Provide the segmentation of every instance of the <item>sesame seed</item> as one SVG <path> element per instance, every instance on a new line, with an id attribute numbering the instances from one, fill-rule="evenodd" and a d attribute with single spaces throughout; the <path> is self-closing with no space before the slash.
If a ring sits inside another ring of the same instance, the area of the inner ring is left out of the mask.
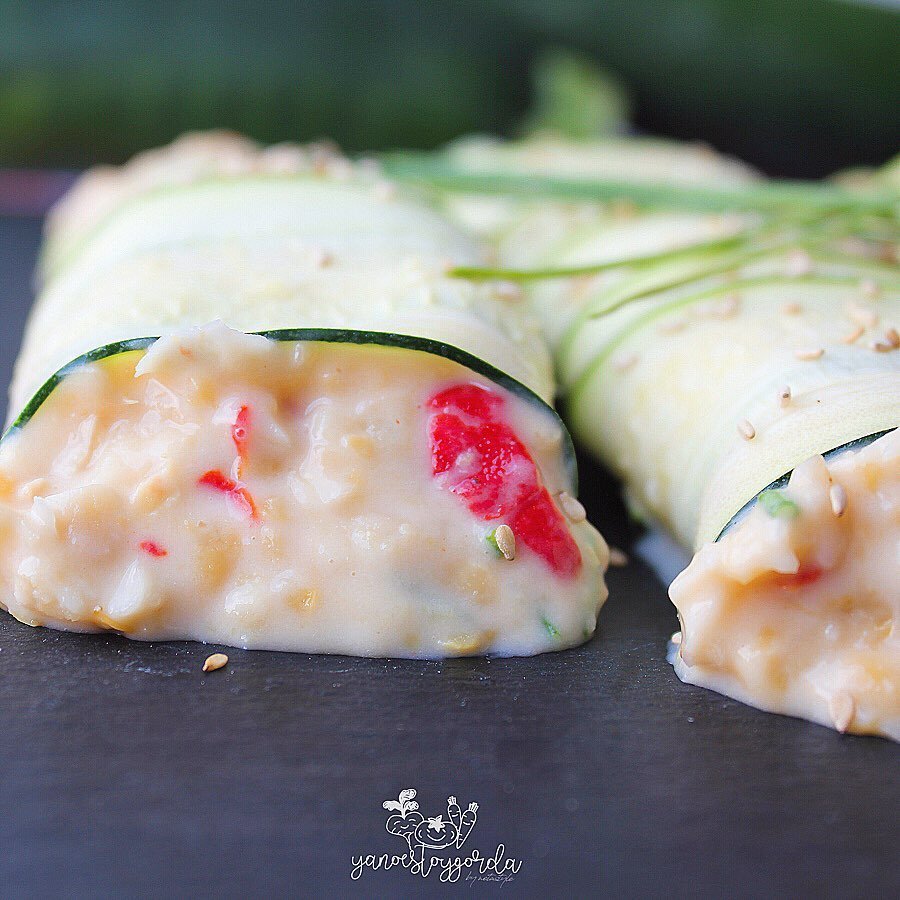
<path id="1" fill-rule="evenodd" d="M 885 340 L 895 349 L 900 348 L 900 334 L 895 327 L 889 327 L 885 333 Z"/>
<path id="2" fill-rule="evenodd" d="M 571 280 L 571 294 L 573 298 L 579 299 L 583 299 L 588 292 L 592 289 L 596 280 L 596 276 L 588 274 L 576 277 Z"/>
<path id="3" fill-rule="evenodd" d="M 856 711 L 855 701 L 850 693 L 843 692 L 832 695 L 829 701 L 829 711 L 835 728 L 842 733 L 846 732 L 853 721 Z"/>
<path id="4" fill-rule="evenodd" d="M 638 211 L 637 205 L 632 201 L 625 199 L 615 201 L 612 205 L 612 213 L 615 218 L 626 219 L 630 219 L 637 215 Z"/>
<path id="5" fill-rule="evenodd" d="M 659 332 L 665 334 L 673 334 L 681 331 L 687 327 L 687 321 L 682 318 L 667 321 L 658 327 Z"/>
<path id="6" fill-rule="evenodd" d="M 802 312 L 802 308 L 800 304 L 796 302 L 789 302 L 782 307 L 782 313 L 786 315 L 797 315 Z"/>
<path id="7" fill-rule="evenodd" d="M 324 268 L 330 265 L 334 261 L 333 254 L 325 248 L 317 248 L 313 251 L 312 258 L 313 265 L 317 268 Z"/>
<path id="8" fill-rule="evenodd" d="M 900 244 L 882 243 L 879 249 L 878 257 L 881 261 L 893 264 L 900 262 Z"/>
<path id="9" fill-rule="evenodd" d="M 857 324 L 861 325 L 865 328 L 873 327 L 877 324 L 878 318 L 877 314 L 872 310 L 854 303 L 847 306 L 846 311 L 849 318 Z"/>
<path id="10" fill-rule="evenodd" d="M 506 560 L 511 561 L 515 559 L 516 551 L 516 545 L 515 534 L 508 524 L 501 524 L 496 529 L 494 533 L 494 539 L 500 552 Z"/>
<path id="11" fill-rule="evenodd" d="M 307 145 L 307 152 L 311 155 L 327 159 L 341 154 L 340 146 L 333 140 L 329 138 L 321 138 Z"/>
<path id="12" fill-rule="evenodd" d="M 638 362 L 638 355 L 635 353 L 631 353 L 618 356 L 613 362 L 613 368 L 618 372 L 624 372 L 633 367 Z"/>
<path id="13" fill-rule="evenodd" d="M 830 487 L 829 494 L 829 498 L 833 514 L 837 517 L 841 517 L 846 510 L 847 504 L 847 495 L 845 490 L 840 484 L 834 484 Z"/>
<path id="14" fill-rule="evenodd" d="M 563 491 L 558 494 L 559 504 L 563 512 L 569 520 L 575 523 L 581 522 L 586 520 L 586 511 L 582 504 L 574 497 L 567 492 Z"/>
<path id="15" fill-rule="evenodd" d="M 798 360 L 807 361 L 817 360 L 823 356 L 824 352 L 824 348 L 798 348 L 795 352 L 795 356 Z"/>
<path id="16" fill-rule="evenodd" d="M 350 179 L 353 173 L 353 167 L 351 162 L 343 156 L 334 156 L 325 160 L 324 170 L 326 175 L 338 181 L 346 181 Z"/>
<path id="17" fill-rule="evenodd" d="M 859 289 L 866 297 L 873 298 L 878 296 L 880 292 L 880 287 L 872 278 L 863 278 L 859 284 Z"/>
<path id="18" fill-rule="evenodd" d="M 850 236 L 842 240 L 839 245 L 843 252 L 849 255 L 862 256 L 869 255 L 870 248 L 868 243 L 860 237 Z"/>
<path id="19" fill-rule="evenodd" d="M 742 419 L 737 425 L 737 429 L 740 435 L 746 440 L 752 440 L 756 435 L 756 430 L 750 421 L 746 419 Z"/>
<path id="20" fill-rule="evenodd" d="M 609 565 L 615 567 L 623 567 L 628 565 L 629 559 L 626 553 L 620 549 L 614 546 L 609 546 Z"/>
<path id="21" fill-rule="evenodd" d="M 220 174 L 227 176 L 236 177 L 248 174 L 252 171 L 253 167 L 251 160 L 238 155 L 223 157 L 218 164 L 218 170 Z"/>
<path id="22" fill-rule="evenodd" d="M 503 301 L 516 302 L 522 299 L 523 293 L 521 287 L 513 281 L 502 281 L 497 283 L 494 289 L 494 295 L 499 299 Z"/>
<path id="23" fill-rule="evenodd" d="M 283 175 L 296 174 L 302 170 L 306 161 L 306 156 L 300 148 L 289 144 L 277 144 L 264 149 L 261 154 L 262 165 L 264 170 L 277 175 Z"/>
<path id="24" fill-rule="evenodd" d="M 739 312 L 741 300 L 740 295 L 736 293 L 729 293 L 717 311 L 718 315 L 723 318 L 730 318 L 734 316 Z"/>
<path id="25" fill-rule="evenodd" d="M 202 668 L 202 672 L 211 672 L 222 668 L 227 664 L 229 660 L 228 656 L 222 653 L 216 653 L 209 656 L 205 661 Z"/>
<path id="26" fill-rule="evenodd" d="M 373 192 L 375 199 L 381 202 L 388 202 L 396 198 L 397 194 L 397 186 L 392 182 L 384 180 L 379 180 L 374 184 Z"/>
<path id="27" fill-rule="evenodd" d="M 863 334 L 865 329 L 862 325 L 858 325 L 840 339 L 843 344 L 854 344 Z"/>
<path id="28" fill-rule="evenodd" d="M 789 255 L 786 266 L 786 274 L 790 277 L 799 277 L 810 274 L 813 268 L 813 261 L 810 255 L 804 250 L 795 250 Z"/>
<path id="29" fill-rule="evenodd" d="M 786 407 L 790 405 L 792 397 L 792 392 L 790 386 L 786 385 L 781 388 L 779 395 L 779 399 L 781 407 Z"/>
<path id="30" fill-rule="evenodd" d="M 681 645 L 683 637 L 682 636 L 682 632 L 679 631 L 672 634 L 670 641 L 673 645 L 677 646 Z"/>

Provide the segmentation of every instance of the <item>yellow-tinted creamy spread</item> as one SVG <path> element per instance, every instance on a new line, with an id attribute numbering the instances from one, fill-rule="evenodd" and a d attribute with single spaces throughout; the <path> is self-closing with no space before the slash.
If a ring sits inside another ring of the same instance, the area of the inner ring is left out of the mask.
<path id="1" fill-rule="evenodd" d="M 138 639 L 196 639 L 252 648 L 418 657 L 476 654 L 530 654 L 577 644 L 593 631 L 605 590 L 606 545 L 580 513 L 564 463 L 562 428 L 550 411 L 447 359 L 416 350 L 342 343 L 275 341 L 215 325 L 173 331 L 149 347 L 84 365 L 66 376 L 27 423 L 0 444 L 0 596 L 11 613 L 26 623 L 86 631 L 113 630 Z M 500 519 L 474 513 L 436 474 L 429 446 L 429 399 L 448 386 L 462 384 L 486 391 L 527 450 L 581 560 L 575 573 L 563 578 L 519 538 L 512 554 L 505 553 Z"/>
<path id="2" fill-rule="evenodd" d="M 806 718 L 849 732 L 884 735 L 900 741 L 900 431 L 895 430 L 861 449 L 844 452 L 826 461 L 819 455 L 796 467 L 785 489 L 768 493 L 717 542 L 705 544 L 669 589 L 683 628 L 673 643 L 673 663 L 682 680 L 711 688 L 761 708 Z"/>

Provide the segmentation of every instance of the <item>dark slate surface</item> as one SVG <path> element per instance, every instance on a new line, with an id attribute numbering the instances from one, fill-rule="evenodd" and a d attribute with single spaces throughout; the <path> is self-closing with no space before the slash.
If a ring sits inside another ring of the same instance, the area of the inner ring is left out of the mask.
<path id="1" fill-rule="evenodd" d="M 662 587 L 642 564 L 610 573 L 611 596 L 598 636 L 582 649 L 527 660 L 381 661 L 233 651 L 228 669 L 204 677 L 199 668 L 210 649 L 191 644 L 140 644 L 113 637 L 71 635 L 27 628 L 0 614 L 0 893 L 11 896 L 264 896 L 268 895 L 393 896 L 504 892 L 512 896 L 897 896 L 900 891 L 900 749 L 880 739 L 844 737 L 808 723 L 767 715 L 677 681 L 664 659 L 665 641 L 677 624 Z M 353 856 L 403 852 L 402 840 L 386 832 L 382 803 L 406 788 L 415 788 L 425 816 L 445 814 L 448 794 L 479 803 L 478 822 L 460 854 L 492 854 L 499 843 L 523 865 L 511 883 L 440 883 L 438 870 L 424 878 L 401 869 L 350 878 Z M 0 224 L 0 380 L 8 378 L 29 301 L 29 276 L 39 235 L 38 221 L 7 219 Z M 613 485 L 597 467 L 584 463 L 583 496 L 595 521 L 621 546 L 633 539 Z"/>

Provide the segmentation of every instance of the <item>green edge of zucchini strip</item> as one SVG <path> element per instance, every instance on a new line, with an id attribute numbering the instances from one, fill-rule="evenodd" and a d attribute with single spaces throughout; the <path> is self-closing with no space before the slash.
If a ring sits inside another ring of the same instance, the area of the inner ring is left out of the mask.
<path id="1" fill-rule="evenodd" d="M 523 383 L 477 357 L 457 347 L 432 339 L 387 332 L 349 329 L 317 328 L 299 328 L 252 332 L 256 335 L 278 342 L 316 342 L 382 346 L 419 351 L 447 359 L 487 378 L 511 393 L 549 412 L 560 428 L 563 439 L 563 452 L 567 473 L 574 492 L 578 491 L 578 476 L 574 446 L 569 432 L 556 410 Z M 0 442 L 26 425 L 65 377 L 85 365 L 118 355 L 146 349 L 159 340 L 158 336 L 129 339 L 104 345 L 78 357 L 58 370 L 42 385 L 0 438 Z"/>
<path id="2" fill-rule="evenodd" d="M 758 493 L 741 508 L 729 521 L 723 528 L 716 539 L 717 542 L 734 526 L 740 522 L 744 517 L 757 503 L 761 495 L 767 491 L 781 489 L 787 485 L 792 474 L 793 469 L 778 478 Z M 836 447 L 822 454 L 823 458 L 827 460 L 846 451 L 861 449 L 897 429 L 887 429 L 857 438 Z"/>

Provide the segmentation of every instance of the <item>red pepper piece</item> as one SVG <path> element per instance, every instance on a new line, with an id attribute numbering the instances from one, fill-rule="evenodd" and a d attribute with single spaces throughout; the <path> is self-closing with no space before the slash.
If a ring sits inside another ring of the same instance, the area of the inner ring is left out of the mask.
<path id="1" fill-rule="evenodd" d="M 562 517 L 542 483 L 536 466 L 526 447 L 502 417 L 504 401 L 501 396 L 477 384 L 454 385 L 435 395 L 427 405 L 434 411 L 429 422 L 433 474 L 440 485 L 461 498 L 472 513 L 484 520 L 505 519 L 515 532 L 517 541 L 541 556 L 560 577 L 574 577 L 581 564 L 580 552 Z"/>
<path id="2" fill-rule="evenodd" d="M 237 414 L 231 430 L 231 435 L 239 456 L 245 456 L 250 435 L 251 413 L 249 407 L 242 404 Z"/>
<path id="3" fill-rule="evenodd" d="M 464 413 L 478 420 L 490 419 L 503 403 L 502 397 L 477 384 L 471 383 L 453 386 L 435 395 L 429 403 L 430 408 L 438 411 Z"/>
<path id="4" fill-rule="evenodd" d="M 254 521 L 259 519 L 257 507 L 247 488 L 226 476 L 219 470 L 209 470 L 198 480 L 198 484 L 212 488 L 226 494 L 238 507 L 248 514 Z"/>
<path id="5" fill-rule="evenodd" d="M 823 569 L 813 563 L 812 565 L 801 565 L 796 573 L 779 573 L 773 576 L 772 581 L 775 586 L 784 589 L 795 589 L 809 585 L 814 583 L 820 579 L 824 573 Z"/>
<path id="6" fill-rule="evenodd" d="M 139 548 L 143 551 L 154 557 L 159 558 L 167 556 L 168 551 L 161 547 L 152 540 L 144 540 L 139 544 Z"/>
<path id="7" fill-rule="evenodd" d="M 578 547 L 572 538 L 564 521 L 547 490 L 543 487 L 529 502 L 518 509 L 512 518 L 510 525 L 514 532 L 529 548 L 547 561 L 556 573 L 565 578 L 574 577 L 581 567 L 581 555 Z"/>
<path id="8" fill-rule="evenodd" d="M 433 452 L 433 472 L 449 490 L 464 499 L 469 510 L 487 521 L 509 515 L 538 488 L 538 473 L 525 447 L 507 424 L 488 421 L 478 425 L 468 425 L 457 415 L 442 413 L 433 417 L 430 429 Z"/>
<path id="9" fill-rule="evenodd" d="M 236 473 L 238 477 L 243 477 L 248 454 L 248 446 L 250 437 L 251 415 L 250 407 L 243 405 L 239 409 L 231 429 L 231 436 L 237 451 L 237 462 Z"/>

